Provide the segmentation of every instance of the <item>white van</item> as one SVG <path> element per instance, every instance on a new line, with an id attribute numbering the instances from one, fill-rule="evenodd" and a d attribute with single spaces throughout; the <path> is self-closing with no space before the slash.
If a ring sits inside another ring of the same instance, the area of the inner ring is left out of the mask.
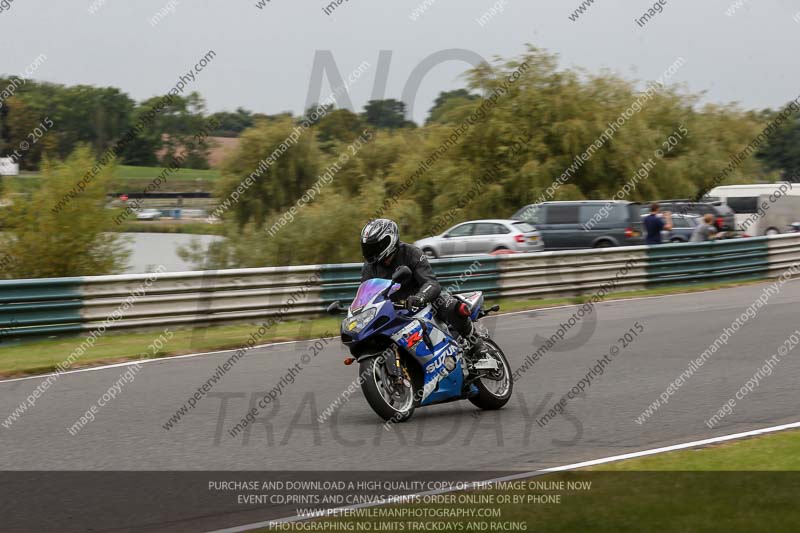
<path id="1" fill-rule="evenodd" d="M 722 203 L 734 211 L 736 229 L 752 236 L 777 234 L 789 231 L 789 226 L 794 222 L 800 221 L 800 183 L 782 182 L 773 183 L 744 185 L 729 185 L 716 187 L 710 190 L 704 198 L 705 201 Z"/>

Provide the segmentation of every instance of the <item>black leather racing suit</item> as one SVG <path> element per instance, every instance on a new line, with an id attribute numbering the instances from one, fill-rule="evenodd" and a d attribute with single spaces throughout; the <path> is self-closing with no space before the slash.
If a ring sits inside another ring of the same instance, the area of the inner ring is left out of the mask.
<path id="1" fill-rule="evenodd" d="M 461 302 L 442 289 L 425 255 L 418 247 L 399 241 L 397 249 L 386 265 L 382 261 L 372 264 L 364 263 L 361 276 L 361 282 L 375 278 L 390 279 L 397 267 L 404 265 L 411 269 L 412 275 L 409 279 L 404 280 L 400 290 L 391 296 L 394 301 L 404 300 L 412 295 L 419 295 L 426 303 L 432 303 L 436 314 L 452 326 L 465 340 L 472 334 L 472 324 L 470 319 L 461 315 L 456 311 Z"/>

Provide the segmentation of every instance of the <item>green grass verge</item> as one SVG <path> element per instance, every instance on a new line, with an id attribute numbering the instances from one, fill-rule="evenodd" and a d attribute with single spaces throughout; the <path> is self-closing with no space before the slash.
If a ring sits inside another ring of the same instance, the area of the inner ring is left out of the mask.
<path id="1" fill-rule="evenodd" d="M 57 339 L 39 340 L 13 345 L 0 346 L 0 376 L 10 376 L 50 372 L 62 361 L 83 341 L 81 337 L 66 337 Z M 255 326 L 251 325 L 214 326 L 195 329 L 179 327 L 173 328 L 174 336 L 160 356 L 166 356 L 220 349 L 236 348 L 244 345 Z M 118 333 L 111 332 L 100 338 L 92 349 L 88 350 L 72 367 L 78 367 L 139 358 L 159 332 L 140 332 Z M 315 338 L 329 332 L 337 336 L 340 320 L 335 317 L 325 317 L 312 320 L 288 321 L 278 325 L 259 342 Z M 708 284 L 622 292 L 609 295 L 605 300 L 692 292 L 738 286 L 756 281 Z M 508 312 L 571 304 L 582 303 L 587 297 L 518 300 L 500 300 L 501 312 Z"/>
<path id="2" fill-rule="evenodd" d="M 589 472 L 685 471 L 800 471 L 800 430 L 791 430 L 735 441 L 731 441 L 699 448 L 670 452 L 595 466 L 584 470 Z"/>
<path id="3" fill-rule="evenodd" d="M 319 520 L 314 524 L 330 531 L 362 530 L 413 531 L 416 524 L 448 523 L 448 526 L 429 526 L 431 531 L 522 531 L 573 532 L 577 531 L 624 532 L 656 531 L 707 532 L 797 531 L 800 515 L 797 499 L 800 487 L 800 431 L 788 431 L 697 449 L 685 450 L 618 462 L 577 471 L 552 474 L 521 480 L 488 490 L 447 494 L 433 498 L 427 503 L 417 503 L 390 508 L 407 514 L 398 518 L 376 518 L 376 514 L 344 518 Z M 500 515 L 489 518 L 417 518 L 422 511 L 449 510 L 454 508 L 494 510 Z"/>
<path id="4" fill-rule="evenodd" d="M 795 531 L 800 520 L 800 506 L 796 505 L 800 483 L 800 431 L 788 431 L 702 448 L 678 451 L 602 465 L 581 471 L 540 477 L 536 481 L 592 481 L 591 490 L 563 492 L 560 504 L 505 505 L 502 519 L 536 525 L 537 530 L 562 532 L 577 531 Z M 548 492 L 525 490 L 524 495 L 553 494 Z"/>
<path id="5" fill-rule="evenodd" d="M 14 345 L 0 349 L 0 376 L 9 376 L 44 373 L 52 371 L 81 344 L 82 338 L 64 337 Z M 215 326 L 194 329 L 181 327 L 170 328 L 174 335 L 157 357 L 242 347 L 258 326 L 251 324 L 238 325 Z M 85 352 L 74 364 L 72 368 L 143 358 L 151 342 L 158 337 L 161 331 L 108 333 L 97 340 L 94 346 Z M 276 324 L 260 339 L 259 343 L 337 335 L 340 322 L 336 317 L 325 317 L 320 319 L 289 321 Z"/>

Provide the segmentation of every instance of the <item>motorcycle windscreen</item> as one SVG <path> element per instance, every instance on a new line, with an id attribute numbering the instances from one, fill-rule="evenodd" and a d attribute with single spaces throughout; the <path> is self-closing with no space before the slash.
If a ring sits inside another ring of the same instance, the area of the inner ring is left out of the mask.
<path id="1" fill-rule="evenodd" d="M 369 303 L 375 296 L 387 288 L 392 282 L 390 280 L 379 278 L 375 278 L 362 282 L 350 307 L 351 311 L 362 307 Z"/>

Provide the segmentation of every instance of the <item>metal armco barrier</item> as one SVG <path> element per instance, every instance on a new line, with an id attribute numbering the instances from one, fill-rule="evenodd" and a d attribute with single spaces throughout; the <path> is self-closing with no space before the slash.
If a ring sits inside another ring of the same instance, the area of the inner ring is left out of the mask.
<path id="1" fill-rule="evenodd" d="M 150 328 L 171 325 L 201 325 L 263 321 L 270 317 L 279 320 L 317 316 L 334 300 L 348 301 L 353 298 L 360 279 L 361 265 L 356 263 L 209 271 L 0 281 L 0 329 L 6 338 L 49 335 L 124 328 Z M 443 287 L 455 293 L 482 289 L 489 299 L 554 297 L 593 294 L 602 289 L 604 293 L 672 284 L 686 284 L 777 277 L 800 260 L 800 233 L 702 243 L 672 244 L 494 256 L 479 256 L 431 261 Z"/>

